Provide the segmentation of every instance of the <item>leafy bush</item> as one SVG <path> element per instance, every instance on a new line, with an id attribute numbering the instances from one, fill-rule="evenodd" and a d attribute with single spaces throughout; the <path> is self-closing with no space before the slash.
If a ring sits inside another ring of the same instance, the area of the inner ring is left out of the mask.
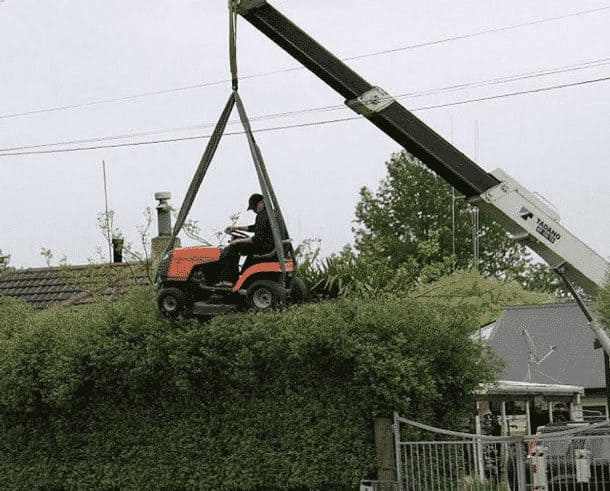
<path id="1" fill-rule="evenodd" d="M 437 304 L 409 302 L 399 298 L 380 298 L 369 301 L 343 300 L 295 308 L 282 313 L 233 315 L 202 324 L 187 321 L 172 323 L 159 318 L 150 292 L 141 289 L 114 303 L 100 303 L 80 309 L 36 311 L 12 301 L 0 301 L 0 467 L 2 488 L 68 489 L 81 488 L 119 489 L 350 489 L 375 471 L 372 425 L 376 416 L 388 416 L 394 411 L 445 426 L 461 425 L 470 408 L 470 394 L 477 383 L 491 380 L 495 372 L 469 337 L 477 324 L 460 309 Z"/>
<path id="2" fill-rule="evenodd" d="M 484 325 L 498 318 L 504 308 L 516 305 L 527 305 L 553 303 L 557 300 L 550 294 L 525 290 L 517 281 L 503 281 L 484 277 L 476 271 L 458 271 L 439 280 L 423 286 L 411 292 L 410 299 L 422 302 L 432 301 L 436 303 L 440 302 L 469 311 L 472 315 L 477 316 L 479 325 Z"/>

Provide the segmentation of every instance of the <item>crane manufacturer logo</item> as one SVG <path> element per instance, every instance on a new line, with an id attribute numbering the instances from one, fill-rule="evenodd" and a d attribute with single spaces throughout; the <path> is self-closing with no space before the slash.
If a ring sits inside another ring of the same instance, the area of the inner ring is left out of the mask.
<path id="1" fill-rule="evenodd" d="M 533 213 L 526 208 L 524 207 L 522 207 L 519 212 L 519 214 L 523 220 L 527 221 L 529 219 L 533 218 Z"/>
<path id="2" fill-rule="evenodd" d="M 519 210 L 520 217 L 525 221 L 531 219 L 536 221 L 536 232 L 541 235 L 551 243 L 554 243 L 561 238 L 561 235 L 556 231 L 548 224 L 540 218 L 535 217 L 531 211 L 524 207 Z"/>
<path id="3" fill-rule="evenodd" d="M 561 235 L 552 228 L 552 227 L 542 220 L 536 217 L 536 231 L 550 242 L 554 243 L 561 238 Z"/>

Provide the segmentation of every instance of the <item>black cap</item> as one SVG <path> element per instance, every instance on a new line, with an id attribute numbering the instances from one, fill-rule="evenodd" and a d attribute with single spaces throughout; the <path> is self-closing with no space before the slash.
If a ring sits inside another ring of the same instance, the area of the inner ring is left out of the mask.
<path id="1" fill-rule="evenodd" d="M 250 197 L 248 201 L 248 206 L 247 210 L 255 210 L 258 203 L 264 199 L 264 198 L 261 194 L 255 193 L 250 196 Z"/>

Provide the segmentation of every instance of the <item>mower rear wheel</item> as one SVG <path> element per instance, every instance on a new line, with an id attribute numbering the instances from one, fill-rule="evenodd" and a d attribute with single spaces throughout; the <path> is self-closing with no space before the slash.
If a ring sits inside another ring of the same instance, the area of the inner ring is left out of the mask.
<path id="1" fill-rule="evenodd" d="M 303 303 L 307 299 L 308 293 L 308 289 L 305 283 L 301 278 L 297 277 L 293 277 L 290 281 L 289 285 L 290 293 L 290 299 L 291 303 L 295 304 L 299 304 Z"/>
<path id="2" fill-rule="evenodd" d="M 281 309 L 286 300 L 286 291 L 280 283 L 268 280 L 257 280 L 248 287 L 246 294 L 246 300 L 249 307 L 257 311 L 268 311 Z"/>
<path id="3" fill-rule="evenodd" d="M 176 318 L 184 311 L 185 303 L 185 295 L 179 288 L 165 288 L 160 291 L 157 301 L 158 307 L 161 313 L 168 318 Z"/>

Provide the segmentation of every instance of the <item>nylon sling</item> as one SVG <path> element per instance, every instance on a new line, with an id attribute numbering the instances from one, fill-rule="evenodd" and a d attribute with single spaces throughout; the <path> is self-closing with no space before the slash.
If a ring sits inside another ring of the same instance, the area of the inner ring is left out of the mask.
<path id="1" fill-rule="evenodd" d="M 284 281 L 286 264 L 284 249 L 284 240 L 288 239 L 287 227 L 274 190 L 271 184 L 261 151 L 255 140 L 245 108 L 237 90 L 238 84 L 236 53 L 236 13 L 234 9 L 233 0 L 229 0 L 229 46 L 230 66 L 232 77 L 232 91 L 207 145 L 187 191 L 179 212 L 169 241 L 161 257 L 165 257 L 173 248 L 175 241 L 183 226 L 215 154 L 234 106 L 237 104 L 239 116 L 247 138 L 250 151 L 265 203 L 265 207 L 272 231 L 275 251 L 277 255 L 282 275 Z M 288 242 L 288 251 L 294 261 L 294 252 L 292 245 Z M 160 273 L 157 269 L 156 282 Z"/>
<path id="2" fill-rule="evenodd" d="M 177 236 L 182 228 L 209 167 L 225 129 L 230 115 L 235 104 L 235 97 L 233 92 L 232 92 L 216 125 L 199 163 L 188 189 L 179 212 L 169 241 L 163 253 L 162 258 L 170 251 L 172 250 Z"/>

